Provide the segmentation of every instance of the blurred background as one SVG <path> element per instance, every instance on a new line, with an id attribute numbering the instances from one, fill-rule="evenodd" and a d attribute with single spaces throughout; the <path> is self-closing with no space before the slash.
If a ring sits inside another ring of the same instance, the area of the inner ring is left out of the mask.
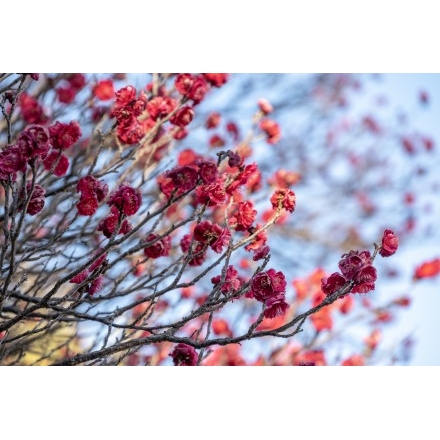
<path id="1" fill-rule="evenodd" d="M 403 242 L 399 253 L 395 255 L 395 262 L 402 274 L 401 287 L 397 284 L 393 288 L 407 290 L 412 296 L 412 305 L 396 327 L 396 331 L 404 331 L 413 332 L 415 343 L 412 357 L 410 361 L 410 365 L 440 365 L 440 349 L 436 340 L 436 336 L 440 330 L 440 276 L 413 282 L 414 268 L 424 261 L 431 261 L 440 257 L 440 239 L 439 235 L 440 217 L 440 154 L 438 149 L 440 145 L 440 74 L 388 74 L 382 76 L 383 81 L 378 84 L 379 91 L 388 95 L 399 111 L 416 114 L 413 121 L 414 129 L 427 134 L 433 140 L 433 150 L 426 165 L 426 172 L 432 176 L 428 186 L 414 184 L 414 189 L 419 199 L 424 201 L 419 205 L 418 218 L 419 228 L 418 232 Z M 424 112 L 417 112 L 415 99 L 424 90 L 428 96 L 429 104 Z"/>
<path id="2" fill-rule="evenodd" d="M 281 126 L 281 140 L 274 146 L 262 141 L 253 143 L 253 157 L 261 167 L 263 180 L 273 183 L 279 170 L 289 174 L 297 199 L 297 206 L 294 214 L 271 233 L 272 264 L 285 272 L 288 282 L 303 279 L 319 267 L 329 273 L 336 272 L 340 255 L 352 249 L 372 249 L 372 243 L 379 243 L 384 229 L 392 229 L 400 237 L 400 246 L 396 255 L 388 259 L 377 258 L 378 279 L 375 291 L 366 295 L 356 295 L 356 302 L 370 309 L 377 317 L 373 323 L 370 315 L 359 317 L 355 326 L 346 332 L 349 340 L 356 334 L 362 339 L 361 319 L 380 334 L 382 352 L 373 362 L 378 364 L 440 365 L 440 353 L 435 335 L 440 331 L 440 281 L 437 260 L 440 256 L 440 150 L 440 74 L 237 74 L 231 76 L 228 86 L 213 95 L 199 107 L 208 114 L 214 108 L 226 117 L 224 132 L 218 133 L 226 148 L 232 146 L 226 122 L 236 124 L 242 136 L 252 129 L 252 116 L 259 98 L 267 98 L 275 110 L 269 116 Z M 211 134 L 195 139 L 191 137 L 188 144 L 197 151 L 209 143 Z M 344 358 L 354 351 L 354 340 L 352 350 L 335 351 L 335 358 Z M 268 353 L 277 347 L 278 341 L 267 341 L 264 346 Z M 291 283 L 290 297 L 294 299 L 298 293 Z M 255 358 L 257 351 L 249 350 L 249 356 Z M 370 299 L 375 306 L 367 306 Z"/>

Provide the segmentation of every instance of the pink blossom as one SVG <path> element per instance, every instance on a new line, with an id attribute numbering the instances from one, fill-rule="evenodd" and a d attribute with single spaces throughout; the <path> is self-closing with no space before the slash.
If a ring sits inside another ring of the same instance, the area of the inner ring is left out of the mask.
<path id="1" fill-rule="evenodd" d="M 348 253 L 342 255 L 342 258 L 339 263 L 339 267 L 342 273 L 347 280 L 352 279 L 359 269 L 365 265 L 371 264 L 371 256 L 369 251 L 363 251 L 361 252 L 352 250 Z"/>
<path id="2" fill-rule="evenodd" d="M 96 197 L 92 196 L 83 196 L 77 204 L 76 206 L 78 211 L 79 215 L 90 216 L 94 214 L 98 208 L 98 201 Z"/>
<path id="3" fill-rule="evenodd" d="M 352 293 L 366 293 L 370 291 L 375 289 L 375 282 L 377 278 L 377 272 L 375 268 L 371 265 L 366 265 L 359 270 L 354 277 L 355 285 L 352 290 Z"/>
<path id="4" fill-rule="evenodd" d="M 173 99 L 169 97 L 163 97 L 160 96 L 152 98 L 146 105 L 146 108 L 149 114 L 150 118 L 154 121 L 167 116 L 176 108 L 177 102 Z"/>
<path id="5" fill-rule="evenodd" d="M 238 290 L 242 286 L 242 282 L 238 276 L 238 272 L 231 264 L 226 270 L 224 282 L 222 284 L 220 289 L 222 293 L 230 293 Z M 212 278 L 211 281 L 216 287 L 221 281 L 223 275 L 219 275 Z"/>
<path id="6" fill-rule="evenodd" d="M 12 145 L 0 152 L 0 180 L 7 180 L 9 176 L 14 181 L 16 178 L 16 172 L 20 171 L 25 172 L 27 164 L 26 159 L 20 147 L 16 145 Z"/>
<path id="7" fill-rule="evenodd" d="M 239 202 L 238 206 L 234 216 L 230 220 L 230 225 L 238 231 L 243 231 L 249 229 L 252 225 L 256 217 L 257 212 L 254 208 L 253 202 L 249 201 L 244 202 Z"/>
<path id="8" fill-rule="evenodd" d="M 281 271 L 277 272 L 273 269 L 270 269 L 265 272 L 261 272 L 252 278 L 251 283 L 251 290 L 254 296 L 258 301 L 263 302 L 273 296 L 280 293 L 284 293 L 286 289 L 286 282 L 284 274 Z"/>
<path id="9" fill-rule="evenodd" d="M 204 77 L 215 87 L 220 87 L 225 84 L 228 80 L 229 76 L 229 74 L 225 73 L 203 73 Z"/>
<path id="10" fill-rule="evenodd" d="M 332 274 L 327 278 L 322 278 L 321 283 L 321 290 L 327 295 L 331 295 L 344 286 L 347 281 L 340 273 L 336 272 Z"/>
<path id="11" fill-rule="evenodd" d="M 42 124 L 47 122 L 47 116 L 45 115 L 42 107 L 34 97 L 30 95 L 25 92 L 20 95 L 18 102 L 24 121 L 29 124 Z"/>
<path id="12" fill-rule="evenodd" d="M 172 358 L 175 366 L 195 366 L 197 363 L 198 355 L 194 348 L 188 345 L 183 343 L 178 343 L 170 355 Z"/>
<path id="13" fill-rule="evenodd" d="M 116 229 L 119 219 L 120 214 L 117 207 L 113 206 L 112 205 L 110 214 L 99 222 L 97 229 L 98 231 L 102 231 L 105 236 L 109 238 L 115 233 Z M 130 223 L 127 219 L 124 219 L 121 224 L 120 228 L 117 234 L 121 234 L 124 235 L 131 231 L 132 227 Z"/>
<path id="14" fill-rule="evenodd" d="M 50 137 L 53 148 L 60 149 L 68 149 L 75 143 L 79 140 L 82 134 L 81 129 L 77 121 L 72 121 L 68 124 L 58 122 L 51 126 L 49 128 Z"/>
<path id="15" fill-rule="evenodd" d="M 196 76 L 192 85 L 187 94 L 187 97 L 193 101 L 195 105 L 201 102 L 204 98 L 208 90 L 208 85 L 205 80 L 202 76 L 198 76 L 197 78 Z"/>
<path id="16" fill-rule="evenodd" d="M 183 95 L 187 95 L 191 89 L 194 83 L 194 76 L 190 74 L 186 73 L 181 73 L 176 76 L 175 83 L 175 87 L 178 92 Z"/>
<path id="17" fill-rule="evenodd" d="M 198 162 L 197 163 L 197 164 L 199 168 L 199 173 L 202 180 L 204 184 L 207 184 L 212 183 L 218 180 L 219 176 L 219 174 L 217 166 L 215 162 L 211 161 L 208 161 L 202 160 Z"/>
<path id="18" fill-rule="evenodd" d="M 27 206 L 26 213 L 27 213 L 33 216 L 40 212 L 43 208 L 45 204 L 45 189 L 41 186 L 39 184 L 35 184 L 29 202 Z M 26 190 L 28 195 L 32 187 L 32 183 L 28 182 L 26 186 Z"/>
<path id="19" fill-rule="evenodd" d="M 179 127 L 184 127 L 186 126 L 193 120 L 195 112 L 194 111 L 190 106 L 185 106 L 181 108 L 171 117 L 170 122 L 172 122 L 170 123 Z"/>
<path id="20" fill-rule="evenodd" d="M 17 145 L 22 151 L 24 156 L 28 159 L 30 159 L 36 156 L 39 156 L 43 158 L 47 155 L 51 145 L 49 131 L 44 127 L 40 125 L 33 124 L 26 127 L 23 131 L 19 136 L 17 140 Z"/>
<path id="21" fill-rule="evenodd" d="M 65 175 L 69 166 L 69 162 L 68 158 L 64 154 L 60 154 L 58 151 L 52 150 L 48 156 L 44 159 L 43 163 L 45 170 L 50 170 L 54 167 L 52 172 L 56 177 L 61 177 Z"/>
<path id="22" fill-rule="evenodd" d="M 274 144 L 278 143 L 281 137 L 281 133 L 280 126 L 274 121 L 270 119 L 264 119 L 260 122 L 259 126 L 262 131 L 267 135 L 266 139 L 269 144 Z"/>
<path id="23" fill-rule="evenodd" d="M 141 205 L 142 199 L 141 193 L 139 189 L 135 189 L 130 186 L 126 184 L 121 184 L 119 188 L 115 191 L 111 193 L 107 202 L 108 205 L 117 207 L 120 210 L 126 215 L 132 215 L 136 213 L 139 209 Z"/>
<path id="24" fill-rule="evenodd" d="M 285 293 L 279 293 L 267 299 L 266 304 L 266 308 L 264 312 L 265 318 L 272 319 L 278 316 L 283 316 L 287 310 L 290 306 L 286 303 L 285 298 Z"/>
<path id="25" fill-rule="evenodd" d="M 382 244 L 379 253 L 382 257 L 388 257 L 392 255 L 397 251 L 399 244 L 399 240 L 392 230 L 386 229 L 384 232 L 382 240 Z"/>
<path id="26" fill-rule="evenodd" d="M 270 200 L 274 209 L 278 209 L 278 207 L 281 207 L 288 211 L 292 213 L 294 211 L 296 204 L 296 197 L 295 193 L 291 190 L 286 188 L 277 189 L 272 196 Z"/>
<path id="27" fill-rule="evenodd" d="M 214 206 L 219 205 L 225 202 L 226 198 L 226 194 L 223 186 L 223 182 L 219 179 L 211 183 L 204 185 L 198 186 L 196 190 L 197 201 L 200 203 L 206 203 L 210 206 Z"/>
<path id="28" fill-rule="evenodd" d="M 101 275 L 91 282 L 87 290 L 87 292 L 91 295 L 93 295 L 101 290 L 103 286 L 103 282 L 104 278 L 103 275 Z"/>
<path id="29" fill-rule="evenodd" d="M 148 257 L 153 259 L 158 258 L 162 256 L 168 256 L 171 245 L 171 238 L 168 236 L 156 241 L 152 244 L 144 248 L 144 254 Z M 154 234 L 149 234 L 147 237 L 146 242 L 152 242 L 158 238 L 158 236 Z"/>

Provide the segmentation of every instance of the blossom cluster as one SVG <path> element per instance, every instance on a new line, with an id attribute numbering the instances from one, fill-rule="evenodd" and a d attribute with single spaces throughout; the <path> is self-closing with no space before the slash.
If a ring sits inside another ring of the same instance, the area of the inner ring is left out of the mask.
<path id="1" fill-rule="evenodd" d="M 115 94 L 115 102 L 109 116 L 116 118 L 116 130 L 118 138 L 123 144 L 132 145 L 137 143 L 159 122 L 168 118 L 172 128 L 177 128 L 172 135 L 177 139 L 182 139 L 187 135 L 186 126 L 190 124 L 195 114 L 194 107 L 202 101 L 211 87 L 219 87 L 225 83 L 228 78 L 227 74 L 207 74 L 195 75 L 187 73 L 181 73 L 176 76 L 174 83 L 176 92 L 181 95 L 179 100 L 177 96 L 172 96 L 164 86 L 159 86 L 153 94 L 154 85 L 151 83 L 138 94 L 136 88 L 129 86 L 123 88 L 114 93 L 112 84 L 109 80 L 101 81 L 95 85 L 93 92 L 96 97 L 101 100 L 109 99 Z M 156 141 L 166 132 L 160 127 L 154 140 Z M 192 100 L 192 105 L 187 104 Z"/>
<path id="2" fill-rule="evenodd" d="M 77 184 L 77 191 L 81 193 L 80 201 L 76 205 L 79 215 L 92 216 L 97 210 L 99 205 L 107 196 L 107 203 L 110 207 L 110 213 L 98 223 L 97 231 L 102 231 L 105 237 L 109 238 L 115 233 L 119 223 L 120 223 L 117 234 L 125 235 L 126 233 L 130 232 L 132 228 L 130 223 L 125 217 L 133 215 L 140 209 L 142 198 L 140 190 L 136 189 L 125 183 L 122 184 L 108 196 L 109 190 L 108 185 L 102 181 L 98 181 L 94 176 L 89 175 L 80 179 Z"/>
<path id="3" fill-rule="evenodd" d="M 284 315 L 288 308 L 290 307 L 285 300 L 286 282 L 285 276 L 281 271 L 277 272 L 273 269 L 270 269 L 259 273 L 252 278 L 250 290 L 245 296 L 249 298 L 254 298 L 258 301 L 263 303 L 267 306 L 264 311 L 264 317 L 271 319 Z"/>
<path id="4" fill-rule="evenodd" d="M 171 236 L 166 236 L 161 239 L 155 234 L 151 233 L 146 238 L 147 245 L 144 249 L 144 254 L 149 258 L 155 259 L 164 256 L 168 256 L 171 246 Z"/>
<path id="5" fill-rule="evenodd" d="M 80 201 L 76 205 L 79 215 L 89 216 L 93 215 L 96 211 L 100 202 L 104 200 L 108 193 L 108 185 L 92 176 L 86 176 L 78 180 L 77 187 L 77 192 L 81 193 Z"/>
<path id="6" fill-rule="evenodd" d="M 344 286 L 349 281 L 353 281 L 353 287 L 351 290 L 352 293 L 367 293 L 375 288 L 375 282 L 377 278 L 377 274 L 376 270 L 372 265 L 371 255 L 369 251 L 363 251 L 361 252 L 352 250 L 348 253 L 342 255 L 342 258 L 339 263 L 339 267 L 342 273 L 336 272 L 332 274 L 327 278 L 323 278 L 321 287 L 323 292 L 328 295 L 332 294 Z"/>
<path id="7" fill-rule="evenodd" d="M 366 250 L 361 252 L 352 250 L 350 252 L 342 255 L 339 265 L 341 273 L 337 272 L 333 273 L 327 278 L 323 278 L 321 284 L 322 291 L 327 295 L 331 295 L 351 281 L 353 285 L 351 289 L 351 293 L 367 293 L 375 289 L 375 282 L 377 278 L 377 270 L 372 266 L 373 261 L 370 252 Z M 379 252 L 380 256 L 387 257 L 393 255 L 397 250 L 399 242 L 393 231 L 387 229 L 384 232 Z"/>
<path id="8" fill-rule="evenodd" d="M 28 166 L 35 167 L 42 164 L 44 168 L 58 177 L 64 176 L 69 166 L 69 160 L 61 151 L 68 149 L 78 141 L 82 134 L 79 125 L 75 120 L 67 124 L 58 122 L 48 127 L 37 124 L 30 124 L 19 134 L 14 144 L 8 146 L 0 152 L 0 180 L 15 182 L 17 179 L 17 172 L 25 173 Z M 30 182 L 27 182 L 26 194 L 30 196 L 30 200 L 26 212 L 34 216 L 43 209 L 45 202 L 44 198 L 45 194 L 45 190 L 42 186 L 37 184 L 34 186 L 33 193 L 29 194 L 31 187 Z M 21 190 L 19 203 L 23 205 L 25 192 Z"/>
<path id="9" fill-rule="evenodd" d="M 99 222 L 97 230 L 102 231 L 106 238 L 110 238 L 114 233 L 124 235 L 131 231 L 132 227 L 130 222 L 124 216 L 131 216 L 137 213 L 141 206 L 142 198 L 140 190 L 134 188 L 127 184 L 123 183 L 109 195 L 107 202 L 111 209 L 110 213 L 103 219 Z M 120 223 L 118 231 L 116 231 L 119 223 Z"/>
<path id="10" fill-rule="evenodd" d="M 145 110 L 147 102 L 147 98 L 145 92 L 142 92 L 138 97 L 136 89 L 131 85 L 121 89 L 117 92 L 114 106 L 109 116 L 116 118 L 117 124 L 117 135 L 120 141 L 126 144 L 131 145 L 139 142 L 145 133 L 145 126 L 137 119 Z"/>
<path id="11" fill-rule="evenodd" d="M 72 121 L 68 124 L 57 122 L 51 126 L 47 127 L 37 124 L 28 125 L 20 134 L 14 144 L 7 146 L 4 150 L 0 152 L 0 180 L 6 180 L 10 179 L 15 182 L 17 172 L 25 172 L 28 164 L 43 163 L 45 169 L 50 170 L 57 176 L 64 176 L 69 165 L 67 157 L 60 152 L 69 148 L 78 141 L 82 134 L 79 125 L 76 121 Z"/>

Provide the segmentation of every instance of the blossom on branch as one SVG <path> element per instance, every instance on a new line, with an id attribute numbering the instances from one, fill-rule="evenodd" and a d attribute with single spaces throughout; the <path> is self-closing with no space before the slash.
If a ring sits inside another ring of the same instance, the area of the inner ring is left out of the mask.
<path id="1" fill-rule="evenodd" d="M 198 355 L 194 348 L 188 345 L 183 343 L 178 343 L 170 354 L 171 357 L 175 366 L 195 366 L 197 363 Z"/>

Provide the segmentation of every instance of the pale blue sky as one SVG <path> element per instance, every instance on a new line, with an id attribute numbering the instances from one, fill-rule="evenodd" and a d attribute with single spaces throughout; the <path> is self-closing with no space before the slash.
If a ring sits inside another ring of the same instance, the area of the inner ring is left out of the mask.
<path id="1" fill-rule="evenodd" d="M 440 276 L 430 281 L 424 279 L 416 283 L 412 289 L 413 304 L 408 311 L 401 314 L 402 318 L 396 330 L 401 329 L 413 330 L 416 342 L 411 365 L 435 365 L 440 366 L 440 348 L 437 337 L 440 332 Z M 429 93 L 430 99 L 429 109 L 421 114 L 414 124 L 422 130 L 434 138 L 436 152 L 434 157 L 438 165 L 440 154 L 440 74 L 386 74 L 384 78 L 384 86 L 392 100 L 406 107 L 416 99 L 419 90 L 423 89 Z M 406 269 L 405 278 L 402 282 L 402 289 L 407 289 L 411 284 L 408 276 L 416 264 L 440 256 L 440 242 L 438 230 L 434 237 L 418 242 L 414 240 L 394 255 L 397 264 Z M 437 200 L 435 208 L 437 213 L 440 213 L 440 199 Z M 440 184 L 440 171 L 433 171 L 438 173 Z M 440 214 L 437 218 L 440 227 Z"/>

